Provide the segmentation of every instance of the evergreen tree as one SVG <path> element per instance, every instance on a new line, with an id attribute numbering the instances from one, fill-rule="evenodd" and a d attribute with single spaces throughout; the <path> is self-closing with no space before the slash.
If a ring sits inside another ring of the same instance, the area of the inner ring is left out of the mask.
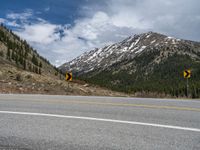
<path id="1" fill-rule="evenodd" d="M 24 63 L 22 55 L 19 55 L 19 61 L 21 65 L 23 65 L 23 61 Z"/>
<path id="2" fill-rule="evenodd" d="M 11 52 L 9 48 L 7 51 L 7 59 L 10 60 L 10 56 Z"/>
<path id="3" fill-rule="evenodd" d="M 4 57 L 4 52 L 2 51 L 0 51 L 0 56 L 3 57 Z"/>
<path id="4" fill-rule="evenodd" d="M 32 63 L 37 66 L 38 66 L 38 60 L 36 56 L 34 55 L 36 54 L 33 54 L 32 59 Z"/>
<path id="5" fill-rule="evenodd" d="M 40 61 L 39 66 L 41 69 L 42 67 L 42 63 Z"/>
<path id="6" fill-rule="evenodd" d="M 26 61 L 27 60 L 23 59 L 23 69 L 26 70 Z"/>
<path id="7" fill-rule="evenodd" d="M 15 60 L 15 53 L 16 52 L 12 51 L 11 58 L 13 60 Z"/>
<path id="8" fill-rule="evenodd" d="M 39 74 L 41 75 L 42 74 L 41 69 L 40 67 L 39 69 Z"/>
<path id="9" fill-rule="evenodd" d="M 18 66 L 19 64 L 19 60 L 18 55 L 15 55 L 15 61 Z"/>

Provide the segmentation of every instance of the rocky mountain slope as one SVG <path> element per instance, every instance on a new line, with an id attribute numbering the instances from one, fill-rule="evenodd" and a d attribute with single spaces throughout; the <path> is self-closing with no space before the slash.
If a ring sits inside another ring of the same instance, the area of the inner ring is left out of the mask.
<path id="1" fill-rule="evenodd" d="M 63 71 L 72 71 L 79 78 L 91 83 L 97 84 L 114 90 L 132 93 L 138 92 L 151 93 L 151 92 L 169 94 L 173 96 L 186 96 L 185 79 L 184 81 L 182 73 L 184 69 L 192 69 L 192 77 L 190 80 L 190 96 L 197 97 L 200 95 L 200 43 L 191 41 L 173 38 L 157 33 L 151 32 L 132 36 L 118 43 L 90 51 L 83 54 L 70 62 L 64 64 L 59 68 Z"/>
<path id="2" fill-rule="evenodd" d="M 58 78 L 59 76 L 59 70 L 55 67 L 49 63 L 49 61 L 39 55 L 36 50 L 33 49 L 26 41 L 21 39 L 10 30 L 3 26 L 3 24 L 1 24 L 0 29 L 0 57 L 1 61 L 3 61 L 19 68 L 39 74 L 43 74 L 55 77 L 56 74 Z"/>
<path id="3" fill-rule="evenodd" d="M 70 83 L 63 80 L 59 80 L 51 76 L 42 74 L 42 75 L 20 69 L 9 64 L 1 61 L 1 58 L 0 61 L 0 93 L 4 93 L 13 94 L 13 93 L 20 94 L 36 94 L 67 95 L 83 95 L 87 96 L 91 95 L 98 96 L 129 96 L 126 94 L 118 92 L 114 92 L 105 88 L 101 88 L 97 86 L 92 86 L 83 82 L 77 81 L 70 82 Z"/>
<path id="4" fill-rule="evenodd" d="M 36 50 L 35 50 L 25 41 L 21 39 L 10 30 L 2 25 L 0 27 L 0 93 L 10 93 L 43 94 L 48 94 L 71 95 L 91 95 L 114 96 L 127 96 L 127 94 L 116 92 L 107 89 L 89 85 L 83 82 L 77 81 L 70 82 L 70 83 L 66 82 L 64 77 L 57 68 L 50 64 L 49 61 L 39 55 Z"/>

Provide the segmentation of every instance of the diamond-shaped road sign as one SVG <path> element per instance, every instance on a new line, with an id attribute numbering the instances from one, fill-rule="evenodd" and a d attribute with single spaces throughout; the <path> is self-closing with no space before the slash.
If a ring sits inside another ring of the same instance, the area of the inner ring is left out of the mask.
<path id="1" fill-rule="evenodd" d="M 191 70 L 184 70 L 183 74 L 184 76 L 184 78 L 190 78 L 191 76 Z"/>
<path id="2" fill-rule="evenodd" d="M 66 81 L 72 81 L 72 73 L 66 73 Z"/>

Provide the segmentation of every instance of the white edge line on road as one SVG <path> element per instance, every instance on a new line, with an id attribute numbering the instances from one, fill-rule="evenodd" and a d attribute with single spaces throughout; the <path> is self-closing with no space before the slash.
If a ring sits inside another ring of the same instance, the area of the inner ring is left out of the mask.
<path id="1" fill-rule="evenodd" d="M 179 126 L 167 125 L 158 124 L 148 123 L 139 122 L 129 121 L 117 120 L 109 119 L 97 118 L 89 117 L 73 116 L 60 115 L 54 114 L 37 113 L 26 112 L 22 112 L 6 111 L 0 111 L 1 114 L 7 114 L 24 115 L 35 116 L 52 117 L 61 118 L 76 119 L 87 120 L 96 121 L 109 122 L 116 123 L 129 124 L 136 125 L 147 126 L 163 128 L 173 129 L 189 131 L 198 132 L 200 132 L 200 129 L 196 128 L 183 127 Z"/>

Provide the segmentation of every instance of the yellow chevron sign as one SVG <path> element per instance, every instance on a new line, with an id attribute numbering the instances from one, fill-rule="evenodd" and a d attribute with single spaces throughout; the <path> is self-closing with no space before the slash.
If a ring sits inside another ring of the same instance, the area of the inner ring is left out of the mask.
<path id="1" fill-rule="evenodd" d="M 66 73 L 66 81 L 72 81 L 72 73 Z"/>
<path id="2" fill-rule="evenodd" d="M 191 70 L 184 70 L 183 74 L 184 76 L 184 78 L 190 78 L 191 76 Z"/>

